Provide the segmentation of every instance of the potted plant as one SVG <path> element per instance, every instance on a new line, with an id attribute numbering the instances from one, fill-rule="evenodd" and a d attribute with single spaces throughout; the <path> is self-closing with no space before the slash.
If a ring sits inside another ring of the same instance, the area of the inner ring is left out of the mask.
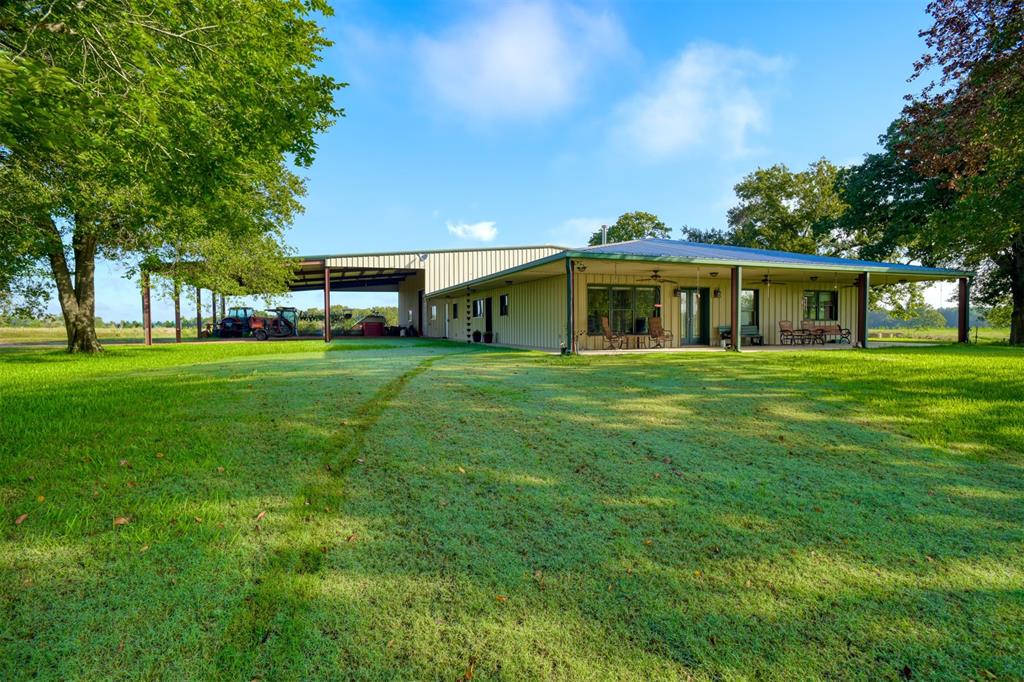
<path id="1" fill-rule="evenodd" d="M 473 342 L 479 343 L 481 340 L 481 332 L 478 330 L 474 330 L 472 333 L 472 338 Z"/>
<path id="2" fill-rule="evenodd" d="M 489 344 L 493 342 L 494 336 L 493 332 L 485 332 L 483 336 L 483 338 L 484 342 Z"/>

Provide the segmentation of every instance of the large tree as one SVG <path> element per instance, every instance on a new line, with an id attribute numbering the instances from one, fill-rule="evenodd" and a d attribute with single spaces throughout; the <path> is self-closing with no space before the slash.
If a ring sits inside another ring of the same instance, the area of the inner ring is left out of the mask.
<path id="1" fill-rule="evenodd" d="M 758 169 L 744 177 L 735 187 L 738 204 L 728 211 L 728 241 L 733 244 L 755 248 L 772 249 L 804 253 L 838 254 L 842 247 L 831 232 L 834 223 L 846 207 L 835 189 L 839 169 L 825 158 L 814 162 L 804 171 L 791 171 L 783 164 Z"/>
<path id="2" fill-rule="evenodd" d="M 671 231 L 662 220 L 652 213 L 641 211 L 635 211 L 621 214 L 614 224 L 607 229 L 607 239 L 608 243 L 650 238 L 669 238 Z M 589 241 L 590 246 L 602 244 L 602 231 L 599 229 L 593 233 Z"/>
<path id="3" fill-rule="evenodd" d="M 7 298 L 30 277 L 44 264 L 56 289 L 66 325 L 69 351 L 96 351 L 94 269 L 97 256 L 136 262 L 172 244 L 196 244 L 211 237 L 242 242 L 276 237 L 298 209 L 303 183 L 290 168 L 312 163 L 316 137 L 339 113 L 332 100 L 338 83 L 314 71 L 326 42 L 314 16 L 330 10 L 321 0 L 106 0 L 93 2 L 13 0 L 0 5 L 0 230 L 0 271 L 19 275 L 0 279 Z"/>
<path id="4" fill-rule="evenodd" d="M 1010 342 L 1024 345 L 1024 0 L 942 0 L 930 2 L 927 9 L 935 23 L 921 33 L 929 50 L 915 65 L 914 78 L 926 82 L 920 93 L 909 101 L 903 112 L 901 132 L 905 141 L 901 148 L 923 176 L 943 178 L 958 197 L 943 220 L 931 225 L 930 248 L 933 259 L 958 266 L 981 268 L 981 299 L 994 304 L 1008 300 L 1012 308 Z"/>

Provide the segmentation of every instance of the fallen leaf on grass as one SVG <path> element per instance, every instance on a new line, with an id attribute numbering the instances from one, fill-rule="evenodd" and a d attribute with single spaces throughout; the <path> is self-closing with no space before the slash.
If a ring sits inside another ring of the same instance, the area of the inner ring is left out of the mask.
<path id="1" fill-rule="evenodd" d="M 40 494 L 37 498 L 37 502 L 42 503 L 46 500 L 45 496 L 41 495 Z"/>
<path id="2" fill-rule="evenodd" d="M 148 551 L 149 549 L 149 545 L 147 544 L 148 545 L 143 545 L 140 549 L 140 553 L 144 553 Z"/>
<path id="3" fill-rule="evenodd" d="M 122 467 L 126 467 L 130 468 L 130 465 L 127 459 L 121 459 L 118 464 Z"/>
<path id="4" fill-rule="evenodd" d="M 473 679 L 474 675 L 474 662 L 471 660 L 468 665 L 466 672 L 464 673 L 463 680 L 468 681 Z"/>
<path id="5" fill-rule="evenodd" d="M 124 515 L 120 517 L 115 517 L 113 520 L 113 526 L 120 526 L 127 525 L 132 521 L 130 516 L 125 517 Z"/>
<path id="6" fill-rule="evenodd" d="M 459 473 L 464 474 L 466 473 L 466 471 L 463 467 L 459 466 L 457 469 Z"/>
<path id="7" fill-rule="evenodd" d="M 155 458 L 161 459 L 164 457 L 164 453 L 160 452 L 157 452 L 155 456 L 157 457 Z"/>
<path id="8" fill-rule="evenodd" d="M 358 537 L 356 533 L 352 533 L 346 538 L 346 542 L 351 542 L 355 541 Z"/>
<path id="9" fill-rule="evenodd" d="M 259 522 L 260 521 L 265 517 L 266 511 L 262 511 L 258 513 L 259 514 L 255 517 L 255 521 Z"/>
<path id="10" fill-rule="evenodd" d="M 15 519 L 15 525 L 20 525 L 28 518 L 28 514 L 24 513 L 19 516 Z"/>
<path id="11" fill-rule="evenodd" d="M 649 538 L 645 538 L 647 539 L 644 539 L 643 544 L 647 545 L 651 545 L 653 544 L 653 540 Z"/>
<path id="12" fill-rule="evenodd" d="M 196 523 L 201 524 L 202 522 L 202 518 L 197 516 L 195 516 L 194 519 Z"/>
<path id="13" fill-rule="evenodd" d="M 503 603 L 508 601 L 508 597 L 504 595 L 498 594 L 499 595 L 495 595 L 496 600 Z"/>
<path id="14" fill-rule="evenodd" d="M 224 473 L 225 469 L 223 466 L 218 466 L 217 468 L 217 472 L 220 473 Z"/>

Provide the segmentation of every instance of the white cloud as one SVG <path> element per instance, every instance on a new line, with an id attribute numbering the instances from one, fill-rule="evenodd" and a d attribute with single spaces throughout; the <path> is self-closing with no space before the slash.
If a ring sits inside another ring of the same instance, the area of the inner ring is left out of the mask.
<path id="1" fill-rule="evenodd" d="M 475 223 L 447 223 L 447 228 L 449 233 L 461 239 L 476 241 L 487 242 L 493 241 L 496 237 L 498 232 L 494 221 L 483 221 Z"/>
<path id="2" fill-rule="evenodd" d="M 488 14 L 476 16 L 454 26 L 441 38 L 420 38 L 415 50 L 425 82 L 436 97 L 452 109 L 476 119 L 538 118 L 565 108 L 575 100 L 586 76 L 600 57 L 616 52 L 625 46 L 625 36 L 616 19 L 608 14 L 597 14 L 571 7 L 554 8 L 546 3 L 494 4 Z"/>
<path id="3" fill-rule="evenodd" d="M 550 238 L 554 244 L 562 246 L 577 247 L 586 245 L 593 234 L 603 225 L 610 225 L 614 223 L 614 219 L 577 217 L 568 219 L 563 222 L 557 227 L 549 231 Z"/>
<path id="4" fill-rule="evenodd" d="M 707 43 L 688 46 L 678 58 L 668 64 L 650 87 L 622 103 L 618 108 L 619 132 L 630 146 L 651 157 L 667 157 L 698 145 L 713 144 L 723 147 L 732 155 L 742 155 L 748 151 L 748 137 L 751 132 L 763 131 L 768 124 L 770 88 L 787 66 L 786 61 L 778 57 L 766 57 L 752 51 Z"/>

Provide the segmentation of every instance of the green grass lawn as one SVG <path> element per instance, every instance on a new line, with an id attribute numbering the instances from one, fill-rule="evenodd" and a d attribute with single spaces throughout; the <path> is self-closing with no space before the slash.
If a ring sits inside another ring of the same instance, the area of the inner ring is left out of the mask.
<path id="1" fill-rule="evenodd" d="M 1003 347 L 896 348 L 841 352 L 651 354 L 570 358 L 422 340 L 346 340 L 330 345 L 308 342 L 110 348 L 102 357 L 69 357 L 56 350 L 0 350 L 0 679 L 630 679 L 1024 679 L 1024 352 Z"/>

